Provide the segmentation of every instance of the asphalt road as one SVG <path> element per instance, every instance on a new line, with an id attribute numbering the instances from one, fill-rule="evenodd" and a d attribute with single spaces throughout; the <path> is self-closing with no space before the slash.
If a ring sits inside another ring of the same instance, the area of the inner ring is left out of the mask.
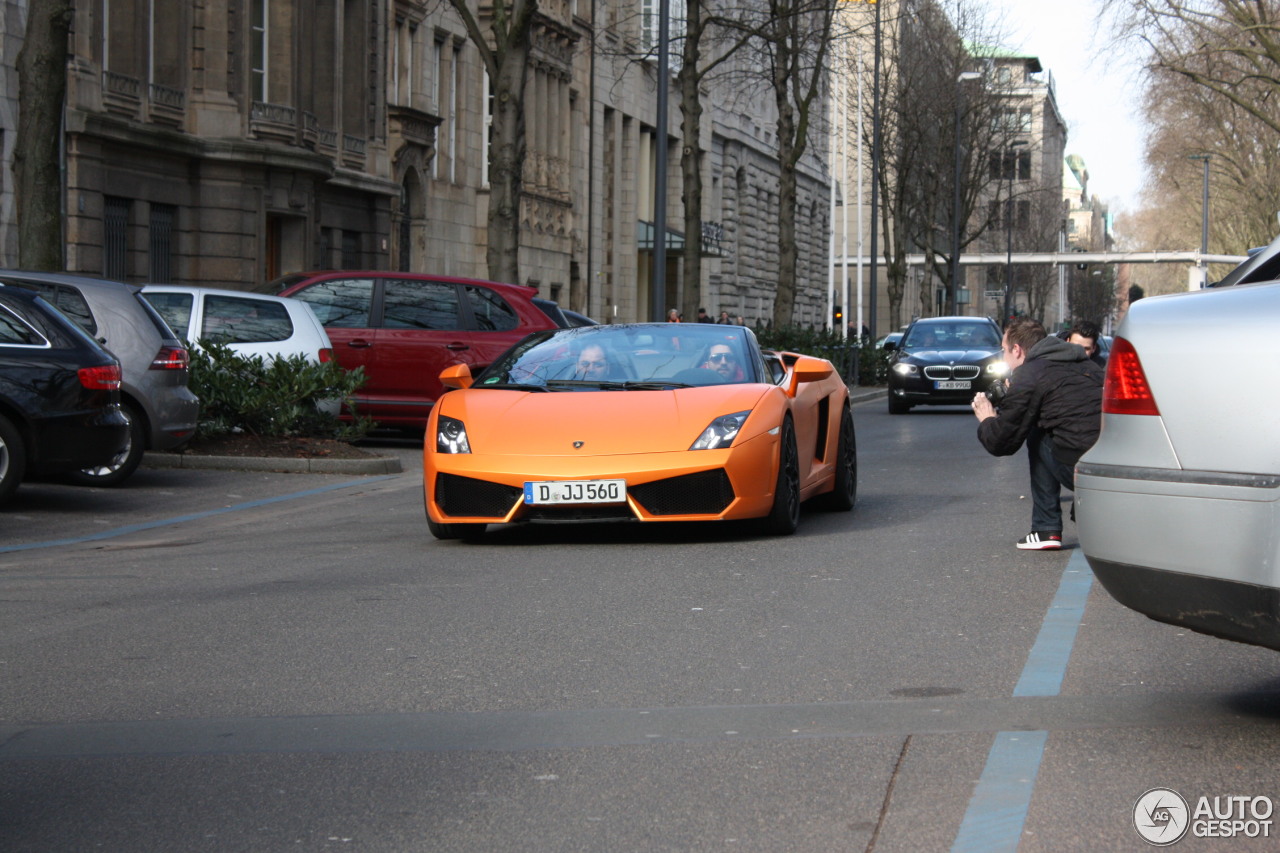
<path id="1" fill-rule="evenodd" d="M 381 444 L 404 459 L 404 474 L 365 477 L 145 469 L 122 491 L 29 484 L 0 516 L 0 850 L 265 851 L 338 849 L 378 851 L 714 851 L 1147 850 L 1134 825 L 1134 805 L 1149 788 L 1173 788 L 1195 809 L 1199 797 L 1277 797 L 1279 689 L 1276 654 L 1188 633 L 1120 608 L 1091 578 L 1069 526 L 1062 553 L 1023 553 L 1012 547 L 1029 525 L 1025 456 L 994 460 L 979 448 L 968 409 L 927 409 L 890 417 L 881 399 L 857 407 L 860 500 L 853 514 L 806 512 L 796 536 L 772 540 L 743 527 L 608 525 L 496 528 L 479 544 L 434 541 L 423 523 L 419 451 L 407 442 Z M 1272 850 L 1274 838 L 1188 838 L 1176 850 Z"/>

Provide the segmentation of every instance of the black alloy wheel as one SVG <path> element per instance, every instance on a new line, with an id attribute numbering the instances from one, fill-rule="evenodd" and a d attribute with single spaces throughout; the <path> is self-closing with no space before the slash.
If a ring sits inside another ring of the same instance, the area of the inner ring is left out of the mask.
<path id="1" fill-rule="evenodd" d="M 793 424 L 789 415 L 783 421 L 780 439 L 779 461 L 774 503 L 766 522 L 767 531 L 773 535 L 789 535 L 795 532 L 799 524 L 800 504 L 799 461 Z"/>
<path id="2" fill-rule="evenodd" d="M 126 444 L 109 463 L 68 473 L 66 477 L 69 482 L 84 486 L 107 487 L 119 487 L 135 472 L 142 460 L 145 449 L 145 424 L 143 418 L 130 403 L 122 402 L 119 407 L 128 422 Z"/>
<path id="3" fill-rule="evenodd" d="M 26 467 L 26 453 L 25 444 L 17 428 L 5 416 L 0 416 L 0 503 L 11 497 L 23 479 Z"/>
<path id="4" fill-rule="evenodd" d="M 851 511 L 856 503 L 857 479 L 857 464 L 855 432 L 853 418 L 847 403 L 841 415 L 833 488 L 831 492 L 824 496 L 826 508 L 836 511 Z"/>

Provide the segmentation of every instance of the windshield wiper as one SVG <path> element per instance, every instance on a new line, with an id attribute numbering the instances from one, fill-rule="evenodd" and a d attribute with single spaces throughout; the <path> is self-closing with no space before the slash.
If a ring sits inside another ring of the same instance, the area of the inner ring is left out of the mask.
<path id="1" fill-rule="evenodd" d="M 475 388 L 481 388 L 530 391 L 548 392 L 550 389 L 543 385 L 508 382 L 500 383 L 484 383 L 471 386 Z"/>
<path id="2" fill-rule="evenodd" d="M 670 389 L 695 387 L 684 383 L 659 380 L 645 380 L 641 381 L 575 380 L 563 379 L 565 380 L 549 380 L 547 385 L 562 386 L 577 388 L 590 388 L 613 391 L 652 390 L 666 390 Z"/>
<path id="3" fill-rule="evenodd" d="M 618 384 L 625 390 L 660 390 L 695 387 L 686 383 L 662 380 L 644 380 L 642 381 L 629 381 Z"/>

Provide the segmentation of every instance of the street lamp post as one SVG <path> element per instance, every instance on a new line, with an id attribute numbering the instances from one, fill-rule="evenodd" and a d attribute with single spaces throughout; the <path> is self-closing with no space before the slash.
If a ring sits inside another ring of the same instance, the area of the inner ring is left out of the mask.
<path id="1" fill-rule="evenodd" d="M 1009 143 L 1008 148 L 1009 182 L 1009 190 L 1005 205 L 1006 209 L 1006 219 L 1005 223 L 1007 238 L 1006 278 L 1002 319 L 1001 324 L 1002 328 L 1008 323 L 1012 291 L 1012 236 L 1014 224 L 1016 218 L 1013 203 L 1013 184 L 1017 170 L 1017 163 L 1016 148 L 1027 144 L 1026 140 L 1016 140 Z"/>
<path id="2" fill-rule="evenodd" d="M 1203 161 L 1202 200 L 1202 224 L 1201 257 L 1197 265 L 1199 269 L 1199 284 L 1202 289 L 1207 282 L 1207 265 L 1204 259 L 1208 249 L 1209 221 L 1209 176 L 1210 154 L 1190 155 L 1187 159 Z"/>
<path id="3" fill-rule="evenodd" d="M 960 266 L 959 259 L 961 248 L 961 210 L 962 144 L 963 104 L 961 84 L 967 80 L 981 79 L 981 72 L 961 72 L 957 77 L 955 117 L 954 185 L 952 235 L 950 273 L 949 277 L 947 313 L 954 316 L 957 312 L 958 287 Z"/>

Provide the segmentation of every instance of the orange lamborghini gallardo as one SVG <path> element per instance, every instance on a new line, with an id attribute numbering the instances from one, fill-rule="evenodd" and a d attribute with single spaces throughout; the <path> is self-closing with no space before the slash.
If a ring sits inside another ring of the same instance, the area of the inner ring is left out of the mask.
<path id="1" fill-rule="evenodd" d="M 651 323 L 558 329 L 531 334 L 474 377 L 465 363 L 446 369 L 440 376 L 448 392 L 439 397 L 427 423 L 424 452 L 424 493 L 429 529 L 439 539 L 474 538 L 489 524 L 573 520 L 708 521 L 761 519 L 768 532 L 785 536 L 797 528 L 801 503 L 816 497 L 833 509 L 852 510 L 856 495 L 856 446 L 847 386 L 828 360 L 791 353 L 762 352 L 749 328 L 728 325 Z"/>

